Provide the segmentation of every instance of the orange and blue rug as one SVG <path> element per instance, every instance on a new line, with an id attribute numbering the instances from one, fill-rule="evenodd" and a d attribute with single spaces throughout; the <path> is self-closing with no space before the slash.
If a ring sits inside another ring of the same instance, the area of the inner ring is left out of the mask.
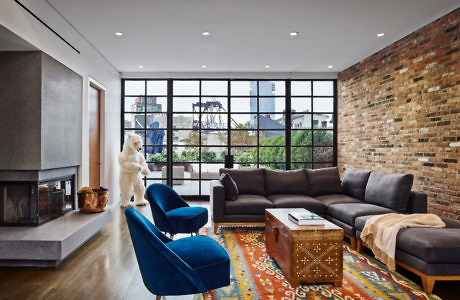
<path id="1" fill-rule="evenodd" d="M 341 287 L 335 287 L 331 284 L 306 284 L 294 289 L 285 278 L 277 263 L 266 253 L 264 231 L 260 229 L 250 228 L 246 229 L 222 229 L 219 235 L 208 234 L 227 250 L 231 259 L 231 285 L 211 292 L 212 299 L 234 300 L 239 299 L 250 300 L 261 299 L 278 300 L 301 299 L 318 300 L 335 299 L 360 300 L 371 299 L 440 299 L 434 295 L 427 295 L 421 288 L 395 272 L 391 272 L 375 260 L 365 255 L 360 254 L 344 245 L 343 254 L 343 282 Z"/>

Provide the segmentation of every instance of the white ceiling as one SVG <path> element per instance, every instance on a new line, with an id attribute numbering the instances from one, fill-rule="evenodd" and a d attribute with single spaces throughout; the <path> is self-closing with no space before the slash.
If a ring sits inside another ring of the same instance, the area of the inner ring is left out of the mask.
<path id="1" fill-rule="evenodd" d="M 336 72 L 344 69 L 430 22 L 460 6 L 458 0 L 161 0 L 46 0 L 65 18 L 121 72 L 206 72 Z M 291 31 L 300 31 L 299 37 L 289 37 Z M 212 34 L 207 37 L 200 35 L 205 30 Z M 382 38 L 375 37 L 380 31 L 386 33 Z M 117 31 L 124 33 L 122 37 L 114 36 Z M 327 65 L 334 65 L 333 69 L 328 69 Z M 144 65 L 140 70 L 137 65 Z M 266 70 L 265 65 L 272 66 Z M 203 70 L 202 65 L 208 66 Z"/>

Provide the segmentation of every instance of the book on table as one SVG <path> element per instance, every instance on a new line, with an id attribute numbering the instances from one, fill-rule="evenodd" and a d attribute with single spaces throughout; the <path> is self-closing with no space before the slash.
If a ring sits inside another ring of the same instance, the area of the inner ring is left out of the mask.
<path id="1" fill-rule="evenodd" d="M 297 211 L 289 212 L 288 215 L 289 219 L 293 222 L 298 225 L 323 225 L 326 223 L 325 222 L 324 218 L 323 218 L 318 215 L 307 210 L 303 211 Z"/>

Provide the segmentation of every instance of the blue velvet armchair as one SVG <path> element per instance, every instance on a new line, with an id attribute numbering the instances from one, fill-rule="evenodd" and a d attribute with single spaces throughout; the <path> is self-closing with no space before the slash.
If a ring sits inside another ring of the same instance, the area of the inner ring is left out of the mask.
<path id="1" fill-rule="evenodd" d="M 199 229 L 207 223 L 208 219 L 208 212 L 206 208 L 200 207 L 191 207 L 185 202 L 181 196 L 176 193 L 173 189 L 166 185 L 162 184 L 152 184 L 147 188 L 146 195 L 149 202 L 155 224 L 161 231 L 169 233 L 172 237 L 178 233 L 198 233 Z"/>
<path id="2" fill-rule="evenodd" d="M 130 207 L 125 210 L 127 222 L 143 281 L 148 290 L 157 296 L 157 300 L 166 295 L 181 295 L 201 293 L 207 300 L 207 292 L 214 289 L 229 285 L 230 281 L 230 260 L 228 254 L 217 242 L 206 236 L 195 236 L 172 240 L 159 231 L 152 223 L 134 208 Z"/>

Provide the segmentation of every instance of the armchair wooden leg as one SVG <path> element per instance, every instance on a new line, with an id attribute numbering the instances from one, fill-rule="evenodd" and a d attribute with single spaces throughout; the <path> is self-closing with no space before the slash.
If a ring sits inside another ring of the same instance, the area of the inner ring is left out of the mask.
<path id="1" fill-rule="evenodd" d="M 204 292 L 202 293 L 203 297 L 203 300 L 208 300 L 208 292 Z"/>
<path id="2" fill-rule="evenodd" d="M 170 238 L 173 239 L 174 238 L 174 234 L 171 234 L 170 232 Z"/>
<path id="3" fill-rule="evenodd" d="M 422 280 L 423 290 L 427 293 L 431 294 L 435 283 L 435 279 L 433 277 L 425 275 L 426 276 L 422 276 Z"/>
<path id="4" fill-rule="evenodd" d="M 217 232 L 219 225 L 218 223 L 214 223 L 213 225 L 214 233 L 217 234 Z"/>
<path id="5" fill-rule="evenodd" d="M 363 245 L 361 240 L 357 240 L 357 244 L 356 249 L 357 252 L 362 252 L 363 248 Z"/>
<path id="6" fill-rule="evenodd" d="M 197 230 L 196 232 L 195 230 L 195 235 L 199 235 L 199 230 Z"/>
<path id="7" fill-rule="evenodd" d="M 160 300 L 161 298 L 161 296 L 157 295 L 156 298 L 156 300 Z"/>

